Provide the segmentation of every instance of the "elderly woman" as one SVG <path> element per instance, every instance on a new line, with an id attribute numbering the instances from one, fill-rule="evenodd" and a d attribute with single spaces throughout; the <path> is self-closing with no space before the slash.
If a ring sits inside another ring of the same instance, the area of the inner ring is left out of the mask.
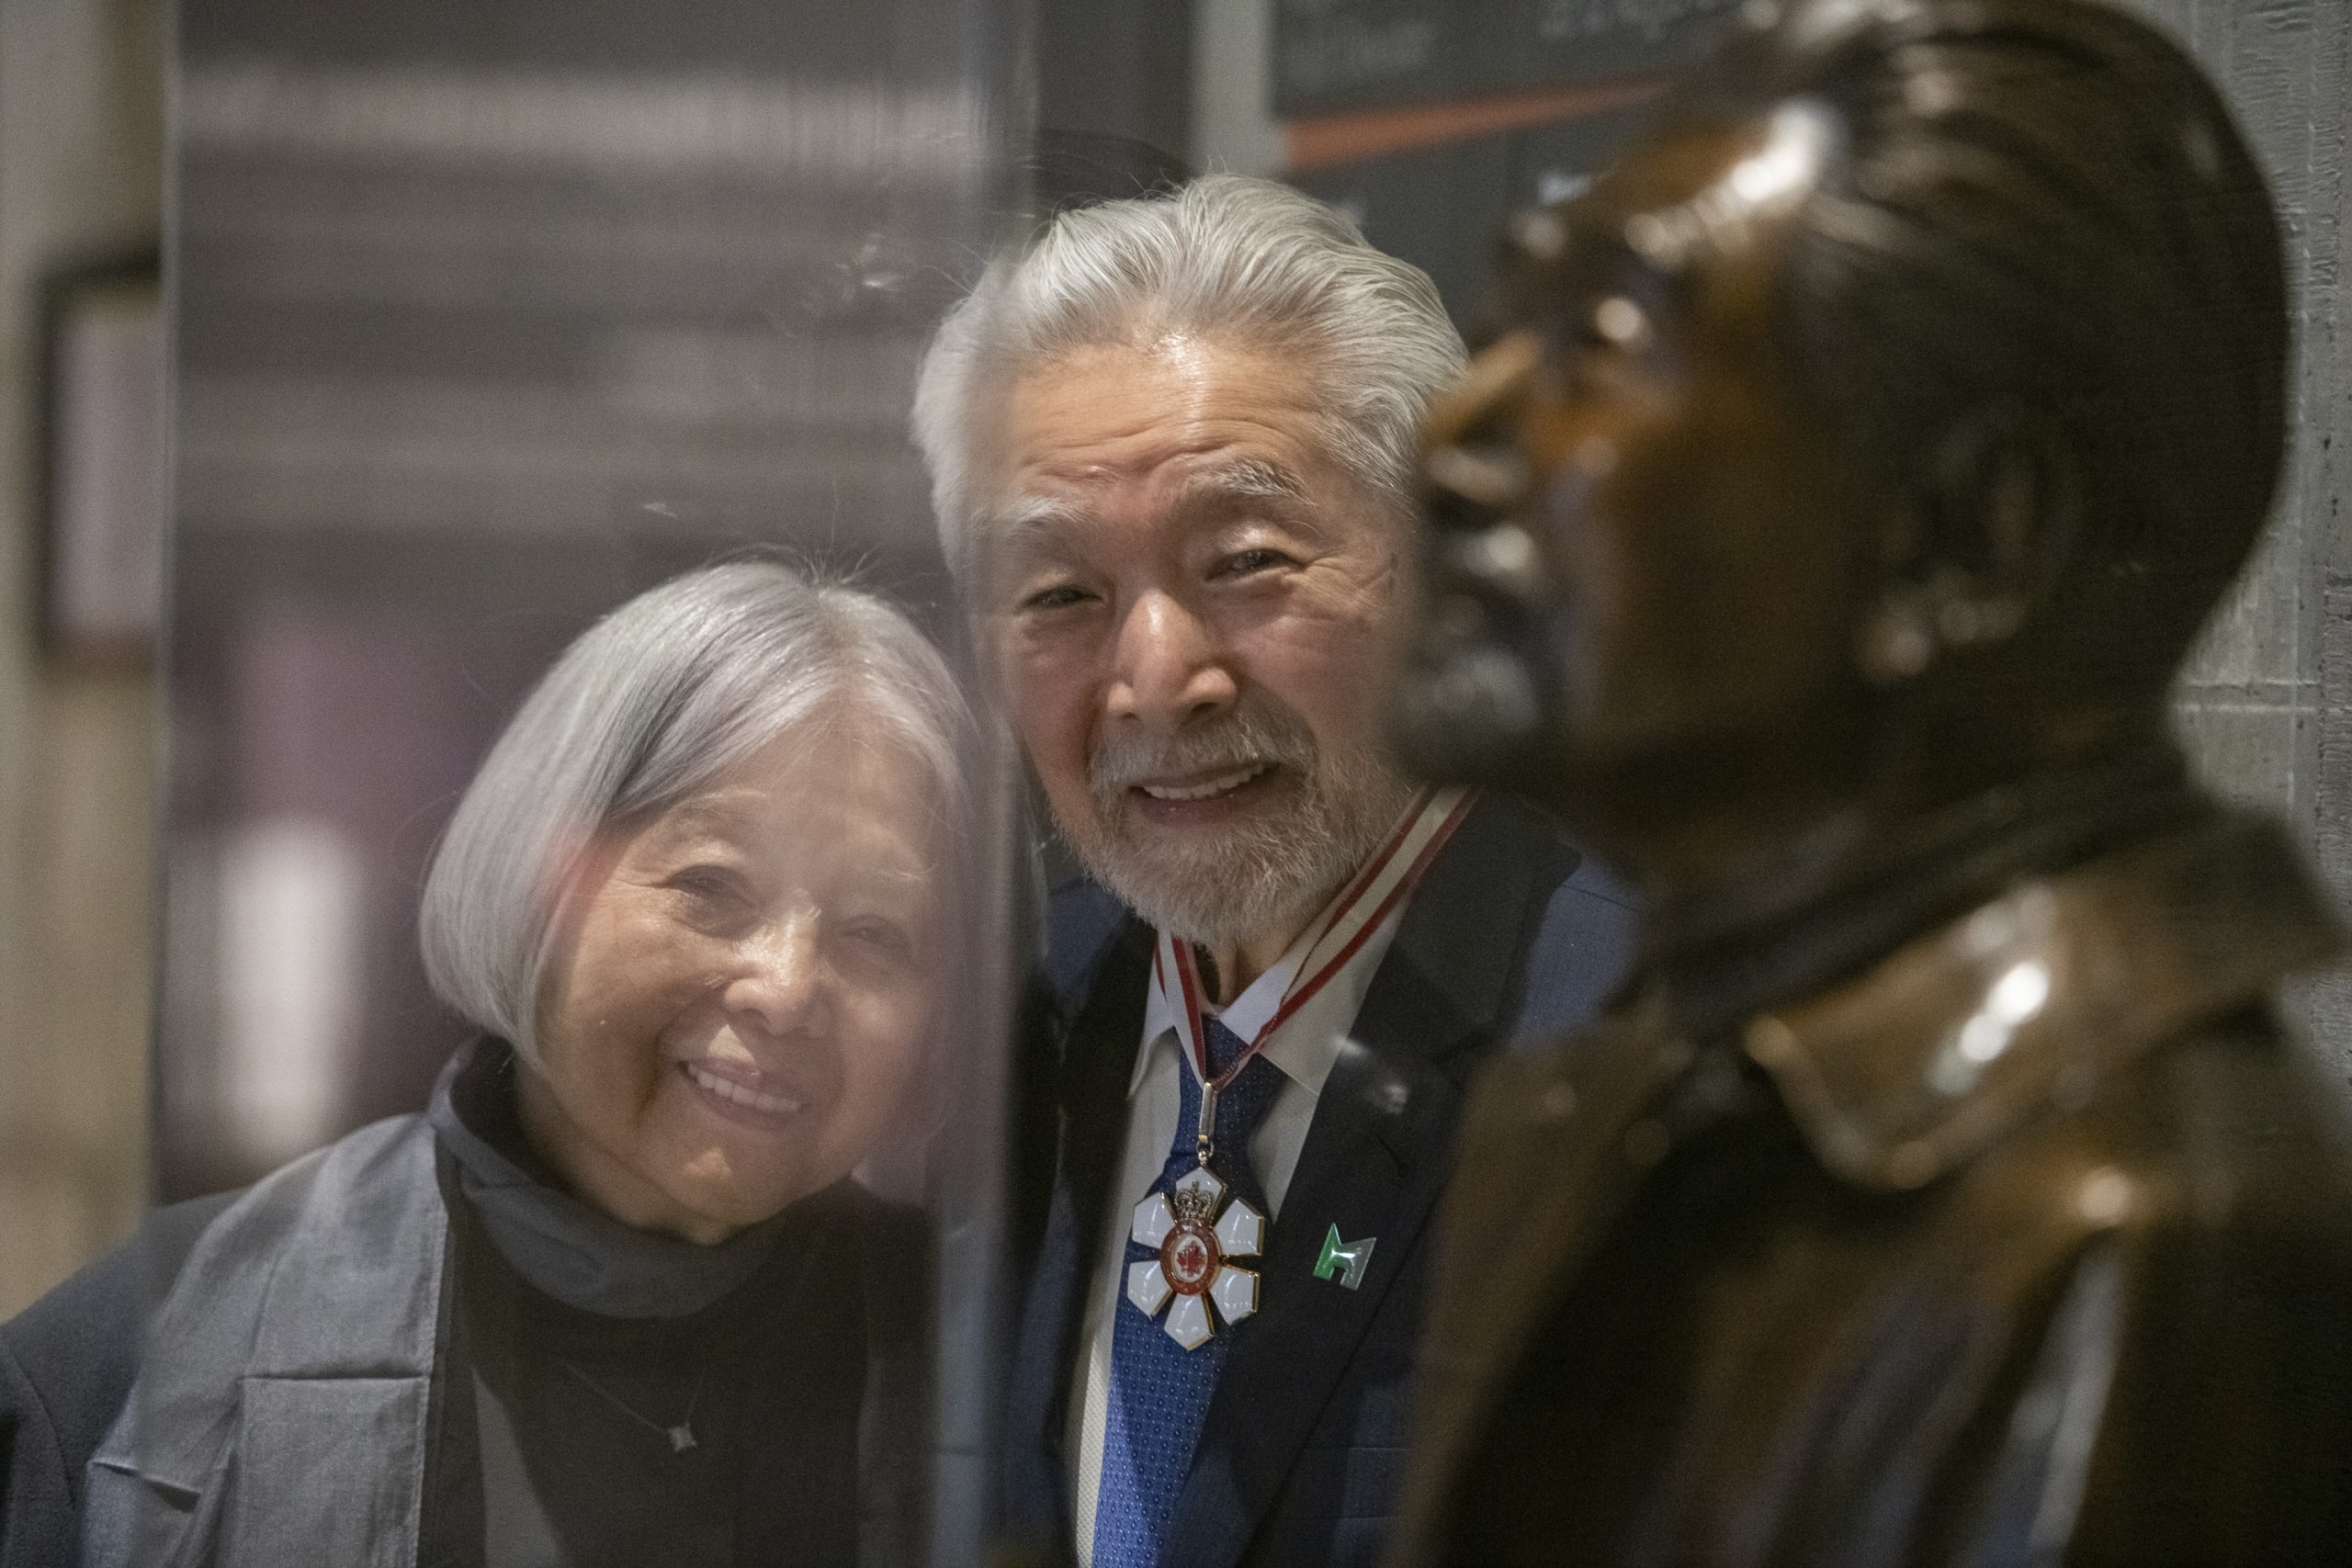
<path id="1" fill-rule="evenodd" d="M 421 941 L 435 988 L 484 1032 L 448 1066 L 427 1112 L 367 1127 L 220 1205 L 173 1214 L 0 1333 L 0 1561 L 98 1563 L 239 1565 L 870 1562 L 908 1555 L 920 1495 L 922 1425 L 925 1241 L 914 1214 L 867 1194 L 851 1175 L 894 1129 L 911 1128 L 952 960 L 967 717 L 947 669 L 914 628 L 877 600 L 759 562 L 695 572 L 639 597 L 578 639 L 523 706 L 462 800 L 424 887 Z M 161 1298 L 142 1342 L 138 1303 Z"/>

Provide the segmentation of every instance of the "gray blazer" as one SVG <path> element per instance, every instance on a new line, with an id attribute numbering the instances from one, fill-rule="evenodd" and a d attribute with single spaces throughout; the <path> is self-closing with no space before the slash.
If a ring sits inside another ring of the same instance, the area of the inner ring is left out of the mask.
<path id="1" fill-rule="evenodd" d="M 435 1176 L 435 1139 L 423 1117 L 401 1117 L 368 1127 L 261 1180 L 206 1229 L 157 1313 L 131 1396 L 87 1466 L 81 1558 L 86 1568 L 243 1568 L 314 1561 L 371 1568 L 406 1568 L 417 1556 L 431 1377 L 447 1247 L 447 1219 Z"/>
<path id="2" fill-rule="evenodd" d="M 448 1258 L 448 1220 L 436 1175 L 435 1136 L 422 1115 L 379 1122 L 265 1178 L 203 1230 L 156 1313 L 130 1394 L 86 1467 L 80 1560 L 85 1568 L 280 1568 L 288 1563 L 334 1563 L 338 1568 L 410 1568 L 420 1551 L 434 1365 Z M 928 1465 L 903 1433 L 922 1430 L 929 1346 L 922 1324 L 894 1323 L 871 1339 L 859 1423 L 857 1553 L 862 1565 L 918 1561 Z"/>

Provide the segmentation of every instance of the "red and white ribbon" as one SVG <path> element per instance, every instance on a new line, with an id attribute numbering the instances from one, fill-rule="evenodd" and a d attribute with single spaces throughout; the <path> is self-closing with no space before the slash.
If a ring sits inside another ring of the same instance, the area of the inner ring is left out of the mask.
<path id="1" fill-rule="evenodd" d="M 1243 1054 L 1222 1074 L 1210 1079 L 1204 1018 L 1204 992 L 1190 943 L 1159 932 L 1154 955 L 1154 980 L 1176 1015 L 1182 1046 L 1200 1081 L 1220 1093 L 1295 1012 L 1329 983 L 1407 897 L 1471 807 L 1473 792 L 1461 786 L 1420 791 L 1381 847 L 1333 900 L 1295 970 L 1279 1004 L 1245 1043 Z"/>

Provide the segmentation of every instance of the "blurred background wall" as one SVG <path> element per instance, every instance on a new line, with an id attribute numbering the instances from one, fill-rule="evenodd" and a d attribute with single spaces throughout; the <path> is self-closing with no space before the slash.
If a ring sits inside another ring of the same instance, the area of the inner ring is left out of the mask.
<path id="1" fill-rule="evenodd" d="M 2278 811 L 2314 853 L 2340 901 L 2352 904 L 2352 536 L 2345 512 L 2352 485 L 2352 303 L 2345 280 L 2352 187 L 2346 150 L 2352 134 L 2352 6 L 2342 0 L 2131 0 L 2133 8 L 2188 45 L 2224 88 L 2269 175 L 2284 228 L 2297 330 L 2289 408 L 2292 441 L 2282 488 L 2266 539 L 2183 682 L 2178 707 L 2183 735 L 2208 778 L 2228 795 Z M 2301 1021 L 2347 1077 L 2352 1077 L 2352 968 L 2308 981 L 2293 999 Z"/>
<path id="2" fill-rule="evenodd" d="M 148 1020 L 153 982 L 156 770 L 160 739 L 154 670 L 133 660 L 74 660 L 43 651 L 37 630 L 37 372 L 41 282 L 59 269 L 154 243 L 162 218 L 163 67 L 167 9 L 162 0 L 0 0 L 0 1317 L 9 1314 L 130 1226 L 144 1199 Z"/>

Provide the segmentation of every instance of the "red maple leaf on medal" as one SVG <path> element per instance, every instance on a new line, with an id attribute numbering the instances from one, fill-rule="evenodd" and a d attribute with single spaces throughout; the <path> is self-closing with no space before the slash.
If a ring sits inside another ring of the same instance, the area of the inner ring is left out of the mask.
<path id="1" fill-rule="evenodd" d="M 1126 1297 L 1149 1318 L 1172 1303 L 1163 1330 L 1188 1351 L 1208 1342 L 1215 1331 L 1206 1303 L 1214 1300 L 1217 1315 L 1228 1327 L 1257 1311 L 1258 1273 L 1226 1260 L 1258 1256 L 1264 1236 L 1264 1217 L 1245 1201 L 1234 1196 L 1217 1217 L 1226 1185 L 1204 1168 L 1194 1168 L 1164 1192 L 1154 1192 L 1136 1207 L 1131 1234 L 1136 1243 L 1158 1249 L 1159 1257 L 1130 1264 L 1126 1280 Z"/>

